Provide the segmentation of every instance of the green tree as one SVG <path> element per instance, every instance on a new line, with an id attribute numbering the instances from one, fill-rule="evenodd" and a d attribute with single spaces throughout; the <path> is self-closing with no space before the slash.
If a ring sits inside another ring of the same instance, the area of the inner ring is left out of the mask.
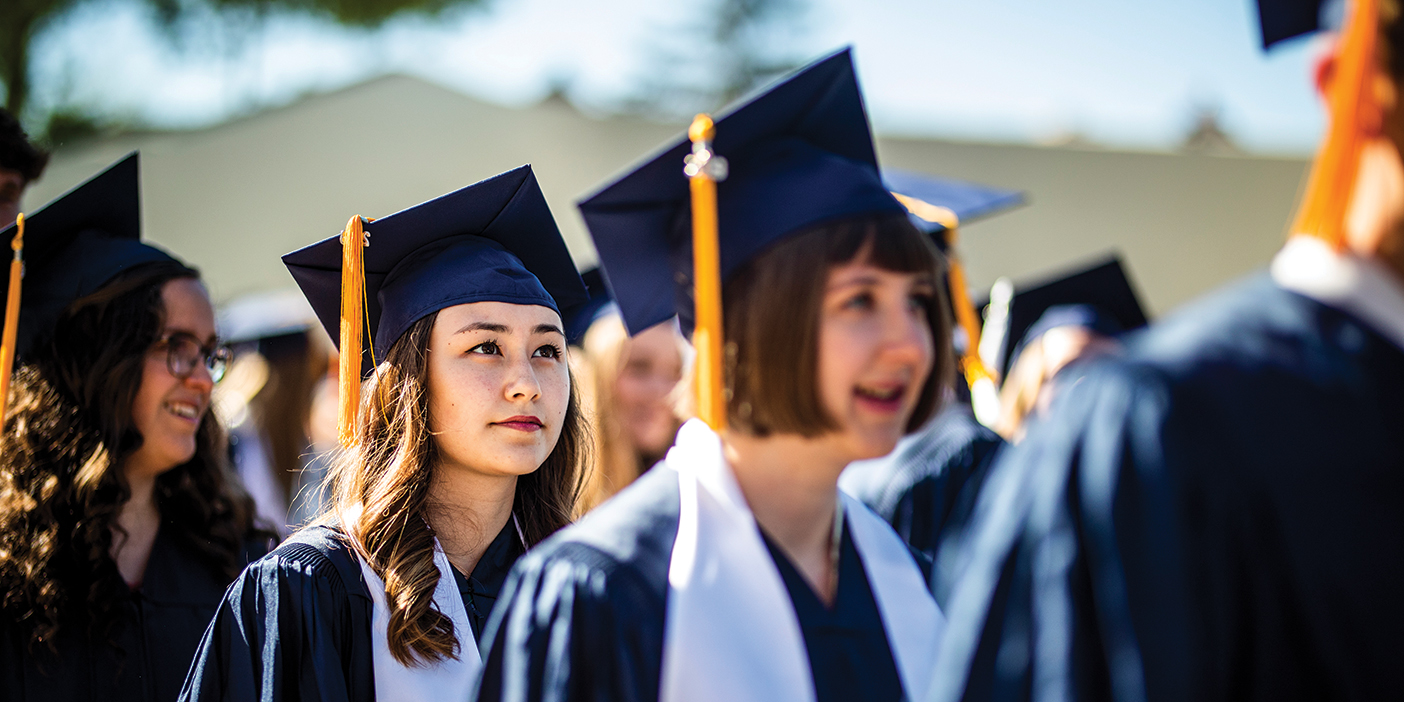
<path id="1" fill-rule="evenodd" d="M 178 43 L 181 20 L 193 11 L 242 12 L 265 16 L 275 13 L 300 13 L 321 17 L 339 24 L 361 28 L 373 28 L 393 17 L 404 14 L 434 15 L 450 8 L 482 4 L 487 0 L 137 0 L 151 7 L 170 38 Z M 0 80 L 6 88 L 5 108 L 18 116 L 25 107 L 31 93 L 29 80 L 30 48 L 40 33 L 53 26 L 78 6 L 96 0 L 0 0 Z"/>

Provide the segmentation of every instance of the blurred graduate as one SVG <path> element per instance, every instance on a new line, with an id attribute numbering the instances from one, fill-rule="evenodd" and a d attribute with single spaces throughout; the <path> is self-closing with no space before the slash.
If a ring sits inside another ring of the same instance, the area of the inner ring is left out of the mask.
<path id="1" fill-rule="evenodd" d="M 996 432 L 978 422 L 972 406 L 972 391 L 989 404 L 997 399 L 994 376 L 978 356 L 982 327 L 966 289 L 967 283 L 955 249 L 961 226 L 1023 204 L 1023 193 L 912 172 L 883 169 L 884 183 L 907 209 L 912 223 L 929 235 L 948 261 L 943 287 L 950 291 L 949 304 L 956 324 L 952 350 L 959 361 L 961 371 L 943 408 L 918 432 L 903 438 L 890 456 L 851 463 L 840 477 L 840 487 L 865 503 L 886 520 L 909 546 L 927 556 L 934 565 L 932 588 L 939 603 L 943 602 L 954 576 L 954 554 L 977 495 L 993 459 L 1004 442 Z"/>
<path id="2" fill-rule="evenodd" d="M 1404 26 L 1396 0 L 1328 4 L 1345 26 L 1317 63 L 1316 83 L 1329 105 L 1331 125 L 1316 160 L 1289 240 L 1267 270 L 1195 302 L 1128 340 L 1126 353 L 1066 369 L 1047 419 L 1033 423 L 1022 443 L 999 458 L 976 508 L 968 565 L 951 599 L 949 628 L 938 659 L 932 700 L 1376 700 L 1404 698 L 1404 559 L 1404 395 L 1404 101 Z M 1259 2 L 1265 45 L 1316 30 L 1322 2 Z"/>
<path id="3" fill-rule="evenodd" d="M 354 217 L 343 233 L 283 257 L 327 331 L 339 339 L 343 452 L 331 469 L 331 501 L 321 519 L 248 568 L 229 590 L 199 649 L 182 700 L 464 700 L 480 665 L 478 640 L 511 565 L 524 551 L 570 521 L 579 491 L 586 436 L 568 368 L 561 311 L 585 300 L 584 288 L 529 165 L 372 222 Z M 362 350 L 361 328 L 371 331 Z"/>
<path id="4" fill-rule="evenodd" d="M 627 326 L 636 333 L 680 314 L 696 348 L 697 419 L 684 424 L 664 463 L 518 562 L 493 617 L 478 700 L 896 700 L 924 695 L 942 621 L 916 557 L 879 517 L 835 486 L 845 464 L 882 455 L 937 411 L 953 372 L 939 254 L 881 182 L 862 100 L 848 50 L 814 63 L 717 120 L 699 119 L 684 139 L 580 204 Z"/>
<path id="5" fill-rule="evenodd" d="M 577 318 L 568 324 L 567 334 L 580 352 L 572 356 L 586 389 L 584 404 L 589 407 L 595 456 L 580 504 L 580 512 L 588 511 L 621 490 L 661 460 L 673 442 L 682 421 L 675 406 L 688 352 L 686 342 L 671 319 L 631 336 L 608 292 L 601 272 L 597 267 L 581 274 L 592 300 L 572 315 Z"/>
<path id="6" fill-rule="evenodd" d="M 273 535 L 253 528 L 254 505 L 230 474 L 224 432 L 208 406 L 228 356 L 217 340 L 213 308 L 196 270 L 141 240 L 138 156 L 132 154 L 0 234 L 15 250 L 15 265 L 5 267 L 8 297 L 0 365 L 0 411 L 0 589 L 5 617 L 0 627 L 0 696 L 7 700 L 174 700 L 224 589 L 251 559 L 267 553 Z"/>

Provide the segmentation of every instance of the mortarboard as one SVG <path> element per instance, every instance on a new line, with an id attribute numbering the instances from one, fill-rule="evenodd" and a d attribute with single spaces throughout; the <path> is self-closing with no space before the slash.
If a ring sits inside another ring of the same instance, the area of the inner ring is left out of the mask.
<path id="1" fill-rule="evenodd" d="M 319 325 L 320 321 L 304 296 L 296 289 L 282 289 L 244 295 L 221 307 L 217 319 L 220 338 L 229 345 L 246 344 L 302 332 Z"/>
<path id="2" fill-rule="evenodd" d="M 1025 194 L 1020 191 L 1003 189 L 970 182 L 896 169 L 883 168 L 882 178 L 888 189 L 896 195 L 909 212 L 909 219 L 921 230 L 933 236 L 935 242 L 944 252 L 949 247 L 945 237 L 935 235 L 947 232 L 952 217 L 957 226 L 963 226 L 1025 203 Z"/>
<path id="3" fill-rule="evenodd" d="M 530 166 L 523 166 L 364 225 L 365 313 L 377 359 L 417 320 L 446 307 L 480 300 L 542 305 L 560 312 L 586 300 L 586 292 Z M 283 256 L 283 260 L 329 334 L 339 343 L 342 261 L 342 246 L 339 234 Z M 370 371 L 371 350 L 366 348 L 363 371 Z"/>
<path id="4" fill-rule="evenodd" d="M 1119 258 L 1114 256 L 1039 284 L 1016 290 L 1009 304 L 1007 328 L 999 356 L 1001 377 L 1006 377 L 1025 341 L 1036 333 L 1067 324 L 1086 326 L 1102 333 L 1128 331 L 1145 325 L 1148 320 Z"/>
<path id="5" fill-rule="evenodd" d="M 286 255 L 282 258 L 321 322 L 342 352 L 342 438 L 347 441 L 359 391 L 359 378 L 372 370 L 373 359 L 381 358 L 415 321 L 446 307 L 473 302 L 493 301 L 546 306 L 562 314 L 588 297 L 530 166 L 523 166 L 372 222 L 353 217 L 347 231 Z M 349 249 L 358 254 L 359 275 L 344 276 L 343 263 Z M 371 344 L 360 344 L 360 329 L 371 330 Z M 347 332 L 352 333 L 353 352 L 344 348 Z M 360 247 L 343 247 L 344 239 L 363 243 Z M 343 289 L 343 278 L 349 278 L 356 289 Z"/>
<path id="6" fill-rule="evenodd" d="M 566 335 L 568 344 L 578 346 L 582 343 L 585 335 L 591 325 L 612 307 L 613 300 L 600 268 L 594 267 L 581 273 L 581 279 L 585 286 L 588 294 L 588 300 L 570 311 L 564 322 Z"/>
<path id="7" fill-rule="evenodd" d="M 37 343 L 49 333 L 64 309 L 77 299 L 96 291 L 118 274 L 138 264 L 176 259 L 159 249 L 141 242 L 139 155 L 133 152 L 24 218 L 22 280 L 16 352 L 21 358 L 33 352 Z M 20 231 L 15 222 L 0 231 L 0 237 L 9 245 Z M 0 267 L 0 285 L 8 286 L 9 270 Z"/>
<path id="8" fill-rule="evenodd" d="M 1340 13 L 1344 10 L 1345 0 L 1257 0 L 1263 49 L 1268 49 L 1282 41 L 1325 29 L 1335 29 L 1341 21 Z"/>
<path id="9" fill-rule="evenodd" d="M 852 215 L 881 212 L 905 212 L 881 182 L 870 129 L 848 48 L 806 66 L 721 114 L 716 121 L 711 150 L 728 161 L 727 175 L 715 185 L 721 279 L 785 236 L 809 225 Z M 628 172 L 579 204 L 629 332 L 636 333 L 678 314 L 687 322 L 693 315 L 690 291 L 693 285 L 690 186 L 682 164 L 693 148 L 688 138 L 677 139 Z"/>

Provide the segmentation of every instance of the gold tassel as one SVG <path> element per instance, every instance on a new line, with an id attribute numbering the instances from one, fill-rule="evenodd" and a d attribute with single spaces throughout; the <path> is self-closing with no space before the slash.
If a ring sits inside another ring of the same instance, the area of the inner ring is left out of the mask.
<path id="1" fill-rule="evenodd" d="M 1340 40 L 1333 91 L 1327 96 L 1330 127 L 1314 162 L 1290 233 L 1318 237 L 1339 251 L 1345 242 L 1344 223 L 1357 175 L 1364 138 L 1360 125 L 1361 114 L 1367 110 L 1374 98 L 1371 82 L 1375 69 L 1375 50 L 1379 13 L 1378 0 L 1356 0 Z"/>
<path id="2" fill-rule="evenodd" d="M 10 244 L 13 251 L 13 258 L 10 264 L 10 270 L 3 331 L 0 335 L 0 428 L 7 416 L 9 388 L 17 349 L 17 332 L 22 286 L 23 264 L 22 254 L 25 220 L 24 213 L 19 213 L 16 218 L 16 227 L 17 231 Z"/>
<path id="3" fill-rule="evenodd" d="M 722 431 L 726 426 L 726 408 L 723 379 L 723 330 L 717 211 L 716 182 L 725 178 L 726 161 L 712 153 L 710 146 L 716 132 L 710 115 L 698 114 L 689 128 L 689 137 L 692 142 L 692 153 L 686 160 L 685 174 L 689 177 L 692 207 L 695 303 L 696 316 L 693 343 L 696 350 L 696 390 L 698 416 L 715 431 Z"/>
<path id="4" fill-rule="evenodd" d="M 338 425 L 340 444 L 349 447 L 355 440 L 355 428 L 360 396 L 364 306 L 364 249 L 367 245 L 362 227 L 362 218 L 358 215 L 351 218 L 342 235 L 343 254 L 341 292 L 339 375 L 339 402 Z"/>

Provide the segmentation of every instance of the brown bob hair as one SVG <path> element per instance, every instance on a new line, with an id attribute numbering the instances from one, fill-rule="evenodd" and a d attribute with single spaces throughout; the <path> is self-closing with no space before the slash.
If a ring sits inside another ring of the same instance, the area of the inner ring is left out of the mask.
<path id="1" fill-rule="evenodd" d="M 906 428 L 909 434 L 935 415 L 954 376 L 954 355 L 951 343 L 951 323 L 943 285 L 944 260 L 929 238 L 914 227 L 903 214 L 883 214 L 837 220 L 812 226 L 789 236 L 750 261 L 726 280 L 723 289 L 725 355 L 724 377 L 729 424 L 760 437 L 780 432 L 814 437 L 838 427 L 820 402 L 817 379 L 820 314 L 829 268 L 854 261 L 862 253 L 866 262 L 887 271 L 931 275 L 936 292 L 923 306 L 932 333 L 935 357 L 932 369 Z"/>
<path id="2" fill-rule="evenodd" d="M 451 620 L 433 606 L 433 595 L 440 575 L 434 560 L 434 533 L 427 517 L 433 505 L 429 492 L 439 453 L 429 423 L 428 362 L 429 343 L 437 312 L 416 321 L 391 347 L 363 391 L 353 445 L 337 458 L 328 477 L 331 498 L 321 521 L 340 521 L 353 546 L 385 584 L 390 614 L 387 637 L 391 654 L 404 665 L 420 665 L 458 656 L 460 644 Z M 537 470 L 518 479 L 512 510 L 530 547 L 570 522 L 581 491 L 589 439 L 573 378 L 564 423 L 556 446 Z M 459 632 L 469 644 L 473 645 L 471 632 Z"/>

